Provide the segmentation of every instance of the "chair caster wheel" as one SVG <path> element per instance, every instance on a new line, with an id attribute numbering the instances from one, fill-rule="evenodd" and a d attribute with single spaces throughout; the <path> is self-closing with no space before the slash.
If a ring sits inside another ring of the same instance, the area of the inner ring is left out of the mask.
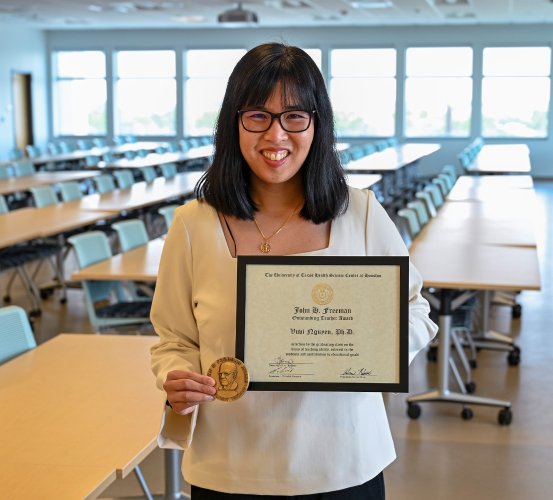
<path id="1" fill-rule="evenodd" d="M 522 313 L 522 307 L 520 304 L 516 304 L 512 306 L 512 317 L 516 319 L 521 317 Z"/>
<path id="2" fill-rule="evenodd" d="M 465 388 L 467 392 L 467 393 L 472 394 L 476 391 L 476 386 L 475 382 L 471 381 L 472 382 L 468 382 L 465 384 Z"/>
<path id="3" fill-rule="evenodd" d="M 507 357 L 508 363 L 511 366 L 518 366 L 520 362 L 520 348 L 516 347 L 515 347 L 513 351 L 509 352 L 509 353 Z"/>
<path id="4" fill-rule="evenodd" d="M 461 416 L 463 420 L 470 420 L 472 419 L 474 415 L 472 410 L 469 408 L 463 408 L 462 413 L 461 411 Z"/>
<path id="5" fill-rule="evenodd" d="M 11 296 L 7 295 L 3 297 L 4 304 L 5 303 L 10 303 L 11 301 Z"/>
<path id="6" fill-rule="evenodd" d="M 437 348 L 435 347 L 430 347 L 427 351 L 426 355 L 429 362 L 436 362 L 437 360 Z"/>
<path id="7" fill-rule="evenodd" d="M 474 369 L 477 368 L 477 361 L 472 359 L 473 360 L 469 360 L 469 366 Z"/>
<path id="8" fill-rule="evenodd" d="M 67 299 L 68 298 L 64 297 L 60 299 L 60 303 L 62 304 L 66 304 L 67 303 Z"/>
<path id="9" fill-rule="evenodd" d="M 512 421 L 512 412 L 510 408 L 503 408 L 498 414 L 498 421 L 499 425 L 506 426 L 510 425 Z"/>
<path id="10" fill-rule="evenodd" d="M 420 405 L 416 403 L 408 403 L 407 414 L 411 419 L 415 420 L 419 418 L 422 412 L 421 409 Z"/>

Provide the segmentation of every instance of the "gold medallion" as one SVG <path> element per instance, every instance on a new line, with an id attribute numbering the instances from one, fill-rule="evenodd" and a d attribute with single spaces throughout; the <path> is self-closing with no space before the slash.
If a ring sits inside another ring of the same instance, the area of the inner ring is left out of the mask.
<path id="1" fill-rule="evenodd" d="M 260 251 L 265 254 L 270 253 L 271 248 L 269 243 L 266 241 L 260 244 Z"/>
<path id="2" fill-rule="evenodd" d="M 213 378 L 216 382 L 215 386 L 216 390 L 215 398 L 221 401 L 230 402 L 238 399 L 244 395 L 247 390 L 249 383 L 249 374 L 246 367 L 242 361 L 233 357 L 223 357 L 215 361 L 208 369 L 207 375 Z"/>

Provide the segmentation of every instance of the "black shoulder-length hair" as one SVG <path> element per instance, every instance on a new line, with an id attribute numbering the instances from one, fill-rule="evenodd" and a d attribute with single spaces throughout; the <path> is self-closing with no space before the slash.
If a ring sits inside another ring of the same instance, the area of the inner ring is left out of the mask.
<path id="1" fill-rule="evenodd" d="M 345 211 L 348 203 L 348 189 L 344 173 L 335 146 L 334 119 L 331 105 L 321 73 L 309 55 L 299 48 L 279 43 L 266 43 L 253 48 L 242 57 L 230 75 L 215 130 L 214 139 L 214 154 L 212 163 L 197 185 L 195 194 L 221 212 L 242 219 L 253 219 L 256 208 L 250 194 L 250 169 L 242 155 L 239 144 L 239 122 L 238 111 L 245 108 L 262 107 L 270 97 L 277 84 L 282 84 L 284 105 L 314 111 L 314 138 L 308 155 L 300 171 L 303 182 L 305 203 L 299 215 L 318 224 L 331 220 Z"/>

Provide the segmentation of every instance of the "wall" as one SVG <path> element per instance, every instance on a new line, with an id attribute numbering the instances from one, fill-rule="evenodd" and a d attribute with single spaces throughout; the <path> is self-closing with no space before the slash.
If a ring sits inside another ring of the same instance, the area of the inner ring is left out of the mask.
<path id="1" fill-rule="evenodd" d="M 45 36 L 42 31 L 2 25 L 0 29 L 0 159 L 7 159 L 9 150 L 15 145 L 13 126 L 11 86 L 12 72 L 30 73 L 32 77 L 32 93 L 34 133 L 35 143 L 40 146 L 45 146 L 48 137 L 47 102 L 47 94 Z"/>
<path id="2" fill-rule="evenodd" d="M 46 33 L 46 52 L 63 49 L 103 49 L 107 51 L 147 47 L 158 48 L 173 48 L 179 51 L 190 48 L 250 47 L 266 41 L 281 41 L 306 47 L 315 47 L 323 49 L 364 46 L 379 46 L 402 48 L 409 46 L 418 46 L 449 44 L 456 45 L 467 44 L 473 47 L 476 54 L 480 48 L 487 45 L 548 45 L 551 39 L 551 25 L 511 25 L 428 27 L 429 26 L 348 28 L 234 29 L 139 30 L 106 30 L 53 31 Z M 548 138 L 527 140 L 531 153 L 533 172 L 536 177 L 553 177 L 553 168 L 550 161 L 553 151 L 553 118 L 550 113 Z M 473 138 L 465 139 L 440 139 L 442 146 L 440 152 L 421 164 L 423 174 L 438 171 L 444 163 L 455 163 L 457 154 Z M 398 75 L 399 95 L 402 94 L 401 66 Z M 323 74 L 327 69 L 323 59 Z M 479 94 L 473 97 L 479 103 Z"/>

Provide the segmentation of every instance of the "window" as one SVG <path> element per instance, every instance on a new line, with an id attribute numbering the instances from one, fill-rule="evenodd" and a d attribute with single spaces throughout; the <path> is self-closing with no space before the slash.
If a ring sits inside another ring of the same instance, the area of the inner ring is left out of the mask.
<path id="1" fill-rule="evenodd" d="M 100 51 L 62 51 L 54 53 L 53 69 L 54 77 L 53 87 L 54 109 L 54 135 L 105 135 L 107 131 L 106 114 L 107 89 L 106 80 L 106 63 L 105 54 Z"/>
<path id="2" fill-rule="evenodd" d="M 482 109 L 482 135 L 486 137 L 546 137 L 548 125 L 548 112 L 550 97 L 550 67 L 551 49 L 547 47 L 502 47 L 500 48 L 485 48 L 483 52 Z"/>
<path id="3" fill-rule="evenodd" d="M 175 52 L 170 50 L 149 50 L 147 51 L 121 51 L 116 54 L 115 72 L 116 76 L 115 99 L 115 130 L 118 135 L 154 135 L 159 136 L 176 134 L 176 61 Z"/>
<path id="4" fill-rule="evenodd" d="M 393 136 L 395 132 L 396 70 L 396 49 L 336 49 L 331 51 L 331 70 L 330 95 L 335 115 L 337 135 L 342 137 L 369 136 Z"/>
<path id="5" fill-rule="evenodd" d="M 212 135 L 214 127 L 222 102 L 228 79 L 234 67 L 240 58 L 247 52 L 243 49 L 222 49 L 218 50 L 189 50 L 186 54 L 185 100 L 184 105 L 185 127 L 185 135 L 191 136 Z"/>
<path id="6" fill-rule="evenodd" d="M 406 52 L 405 113 L 405 135 L 409 137 L 425 137 L 429 136 L 448 137 L 466 137 L 470 135 L 470 129 L 472 98 L 472 49 L 468 47 L 437 47 L 435 48 L 408 48 Z"/>

